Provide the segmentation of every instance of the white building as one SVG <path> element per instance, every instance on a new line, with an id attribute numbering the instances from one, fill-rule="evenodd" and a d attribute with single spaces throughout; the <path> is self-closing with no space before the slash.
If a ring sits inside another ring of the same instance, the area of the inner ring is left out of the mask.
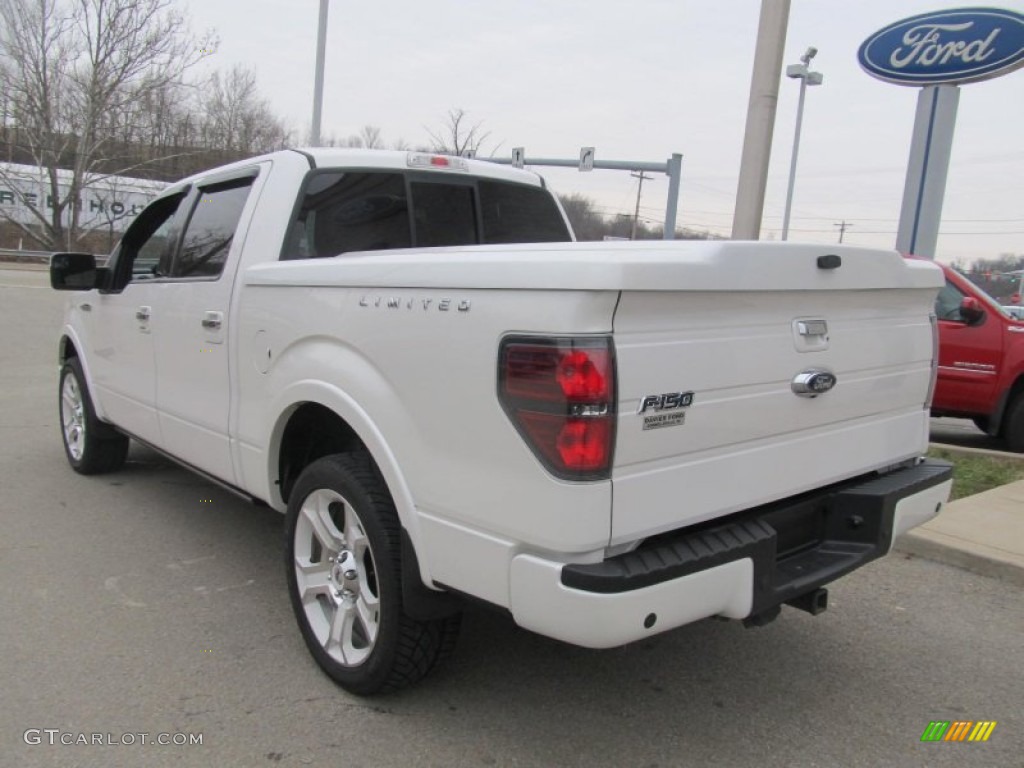
<path id="1" fill-rule="evenodd" d="M 79 224 L 82 231 L 121 232 L 149 201 L 167 186 L 167 182 L 156 181 L 120 176 L 106 176 L 94 174 L 79 200 Z M 5 163 L 0 163 L 0 222 L 11 221 L 30 225 L 39 223 L 36 212 L 49 220 L 53 206 L 50 184 L 46 169 L 35 166 Z M 72 175 L 71 171 L 57 170 L 60 196 L 67 195 Z M 64 224 L 69 223 L 70 207 L 64 211 Z"/>

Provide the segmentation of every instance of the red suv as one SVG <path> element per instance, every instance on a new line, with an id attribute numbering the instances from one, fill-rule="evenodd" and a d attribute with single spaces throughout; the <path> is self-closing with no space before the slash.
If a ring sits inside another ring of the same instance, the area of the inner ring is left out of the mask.
<path id="1" fill-rule="evenodd" d="M 981 429 L 991 435 L 1004 437 L 1011 451 L 1024 452 L 1024 323 L 1009 316 L 996 301 L 952 268 L 939 264 L 945 273 L 946 283 L 937 296 L 935 308 L 938 321 L 940 342 L 938 376 L 932 407 L 932 415 L 970 418 Z"/>

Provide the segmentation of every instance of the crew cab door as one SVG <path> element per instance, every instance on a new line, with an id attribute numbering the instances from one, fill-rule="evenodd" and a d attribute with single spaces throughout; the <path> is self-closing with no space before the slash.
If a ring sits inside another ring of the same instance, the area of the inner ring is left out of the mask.
<path id="1" fill-rule="evenodd" d="M 935 308 L 940 335 L 938 379 L 933 406 L 934 411 L 969 414 L 987 414 L 993 411 L 996 399 L 996 390 L 1003 354 L 1003 319 L 985 301 L 979 300 L 985 311 L 984 317 L 972 324 L 961 314 L 961 304 L 965 297 L 974 295 L 967 286 L 961 286 L 947 273 L 946 283 L 937 296 Z"/>
<path id="2" fill-rule="evenodd" d="M 197 184 L 184 205 L 186 212 L 180 243 L 175 252 L 167 280 L 160 287 L 160 322 L 154 326 L 155 353 L 158 378 L 157 406 L 163 449 L 189 464 L 229 483 L 236 482 L 228 433 L 231 393 L 230 354 L 228 339 L 232 291 L 245 231 L 252 207 L 251 192 L 257 174 L 254 170 L 226 177 L 222 176 Z"/>
<path id="3" fill-rule="evenodd" d="M 153 328 L 156 321 L 153 308 L 159 304 L 160 280 L 160 265 L 167 263 L 176 235 L 179 210 L 185 193 L 178 193 L 157 200 L 147 207 L 131 225 L 110 259 L 113 284 L 109 290 L 102 291 L 95 297 L 88 343 L 93 393 L 107 419 L 131 434 L 155 445 L 162 443 L 156 408 L 156 375 Z"/>

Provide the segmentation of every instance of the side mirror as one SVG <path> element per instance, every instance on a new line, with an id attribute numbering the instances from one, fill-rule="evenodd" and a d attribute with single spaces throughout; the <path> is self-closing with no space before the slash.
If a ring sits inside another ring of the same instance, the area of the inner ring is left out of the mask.
<path id="1" fill-rule="evenodd" d="M 50 260 L 50 277 L 51 287 L 56 290 L 86 291 L 96 288 L 104 287 L 106 281 L 107 269 L 97 267 L 95 255 L 84 253 L 55 253 Z"/>
<path id="2" fill-rule="evenodd" d="M 961 317 L 967 325 L 975 325 L 981 322 L 985 316 L 985 311 L 980 301 L 973 297 L 968 296 L 963 298 L 960 307 L 960 311 Z"/>

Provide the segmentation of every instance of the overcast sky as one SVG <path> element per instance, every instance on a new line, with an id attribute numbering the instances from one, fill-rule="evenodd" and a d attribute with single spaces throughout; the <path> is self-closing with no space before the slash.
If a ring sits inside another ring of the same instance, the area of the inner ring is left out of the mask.
<path id="1" fill-rule="evenodd" d="M 684 155 L 678 224 L 728 235 L 731 227 L 760 5 L 760 0 L 517 0 L 415 0 L 331 0 L 326 65 L 323 135 L 349 136 L 368 124 L 380 126 L 386 142 L 427 143 L 427 129 L 440 127 L 449 108 L 462 108 L 491 135 L 483 149 L 507 156 L 515 145 L 535 157 L 577 157 L 581 146 L 595 146 L 598 158 L 663 161 L 676 151 Z M 792 0 L 785 64 L 795 63 L 810 44 L 820 49 L 811 66 L 824 74 L 824 85 L 808 89 L 790 236 L 797 241 L 836 242 L 840 220 L 849 223 L 844 242 L 893 248 L 918 90 L 884 83 L 862 72 L 855 57 L 859 44 L 879 28 L 910 15 L 945 8 L 996 4 L 929 0 Z M 1006 252 L 1024 254 L 1024 69 L 998 79 L 963 86 L 938 247 L 939 259 L 993 257 Z M 222 43 L 208 64 L 223 69 L 239 62 L 254 69 L 263 94 L 301 137 L 309 132 L 319 0 L 177 0 L 188 7 L 195 30 L 215 27 Z M 780 236 L 799 84 L 782 77 L 762 238 Z M 625 172 L 539 169 L 557 191 L 587 193 L 608 213 L 633 213 L 637 182 Z M 644 183 L 641 217 L 656 224 L 663 221 L 667 178 Z M 999 4 L 1024 13 L 1024 0 Z"/>

